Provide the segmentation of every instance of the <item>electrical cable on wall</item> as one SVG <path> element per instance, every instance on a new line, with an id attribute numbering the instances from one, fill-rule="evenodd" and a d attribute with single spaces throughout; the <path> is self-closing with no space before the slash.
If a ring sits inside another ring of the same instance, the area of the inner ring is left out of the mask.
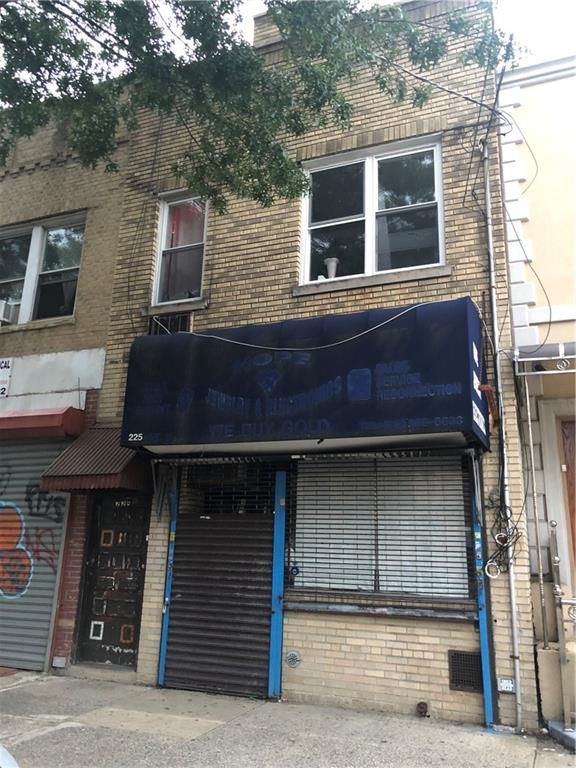
<path id="1" fill-rule="evenodd" d="M 189 331 L 188 334 L 203 339 L 210 339 L 234 345 L 266 351 L 288 352 L 309 351 L 318 351 L 333 348 L 353 341 L 377 330 L 412 311 L 424 306 L 427 306 L 435 302 L 423 302 L 411 306 L 403 310 L 392 317 L 376 325 L 350 337 L 328 344 L 309 347 L 277 347 L 260 345 L 244 342 L 213 334 L 199 332 Z M 159 321 L 157 317 L 153 319 L 165 330 L 169 333 L 168 329 Z"/>

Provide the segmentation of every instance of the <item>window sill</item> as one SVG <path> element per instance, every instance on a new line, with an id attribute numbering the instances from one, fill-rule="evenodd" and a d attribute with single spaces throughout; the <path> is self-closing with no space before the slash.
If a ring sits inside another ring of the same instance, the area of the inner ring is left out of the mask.
<path id="1" fill-rule="evenodd" d="M 42 330 L 40 329 L 58 327 L 64 325 L 72 325 L 76 323 L 74 316 L 66 316 L 68 317 L 52 318 L 46 318 L 46 319 L 30 321 L 25 323 L 0 326 L 0 334 L 13 333 L 23 331 Z"/>
<path id="2" fill-rule="evenodd" d="M 373 593 L 361 591 L 355 592 L 336 590 L 318 590 L 303 588 L 286 587 L 284 608 L 292 610 L 333 613 L 341 613 L 388 616 L 404 616 L 408 617 L 471 621 L 477 620 L 477 604 L 474 598 L 458 597 L 442 597 L 431 595 L 416 595 L 412 593 L 387 592 Z"/>
<path id="3" fill-rule="evenodd" d="M 144 309 L 142 313 L 144 316 L 149 317 L 156 315 L 160 316 L 162 315 L 184 313 L 190 311 L 194 311 L 206 309 L 209 305 L 209 301 L 201 297 L 184 301 L 150 306 Z"/>
<path id="4" fill-rule="evenodd" d="M 382 605 L 367 605 L 346 603 L 328 602 L 297 601 L 288 599 L 284 603 L 285 610 L 321 613 L 328 613 L 338 615 L 363 615 L 414 619 L 473 622 L 478 620 L 477 611 L 458 606 L 451 608 L 406 606 Z"/>
<path id="5" fill-rule="evenodd" d="M 376 286 L 443 277 L 449 277 L 452 273 L 452 267 L 448 265 L 438 265 L 440 266 L 419 268 L 398 272 L 388 273 L 337 280 L 327 280 L 293 287 L 292 295 L 296 297 Z"/>

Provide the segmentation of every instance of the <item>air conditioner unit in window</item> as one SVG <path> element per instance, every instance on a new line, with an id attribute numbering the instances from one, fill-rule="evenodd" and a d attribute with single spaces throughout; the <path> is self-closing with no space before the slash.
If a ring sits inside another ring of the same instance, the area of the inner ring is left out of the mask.
<path id="1" fill-rule="evenodd" d="M 5 300 L 0 300 L 0 326 L 13 324 L 16 322 L 18 307 L 18 305 Z"/>

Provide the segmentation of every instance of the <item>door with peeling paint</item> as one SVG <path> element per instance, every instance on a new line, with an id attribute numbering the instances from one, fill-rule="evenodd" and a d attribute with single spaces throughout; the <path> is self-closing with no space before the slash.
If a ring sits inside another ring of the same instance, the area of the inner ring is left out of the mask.
<path id="1" fill-rule="evenodd" d="M 92 525 L 86 564 L 83 617 L 81 623 L 77 660 L 131 666 L 136 665 L 140 625 L 149 521 L 149 498 L 140 496 L 110 494 L 96 499 L 92 516 Z"/>

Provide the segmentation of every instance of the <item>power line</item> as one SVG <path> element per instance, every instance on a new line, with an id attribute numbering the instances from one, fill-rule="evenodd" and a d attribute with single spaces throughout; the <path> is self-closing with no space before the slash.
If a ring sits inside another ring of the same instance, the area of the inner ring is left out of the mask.
<path id="1" fill-rule="evenodd" d="M 478 148 L 477 142 L 479 123 L 480 125 L 481 107 L 479 107 L 478 114 L 475 126 L 474 136 L 472 142 L 472 148 L 470 152 L 467 174 L 464 192 L 462 200 L 462 206 L 465 207 L 466 200 L 474 155 Z M 481 97 L 480 101 L 484 102 L 485 91 L 486 89 L 488 77 L 488 68 L 485 72 Z M 492 114 L 489 119 L 492 120 Z"/>
<path id="2" fill-rule="evenodd" d="M 528 184 L 521 190 L 521 195 L 525 195 L 535 181 L 539 173 L 539 165 L 535 154 L 530 144 L 516 119 L 511 113 L 501 110 L 502 114 L 506 115 L 509 119 L 513 121 L 525 144 L 529 151 L 535 165 L 534 175 Z"/>
<path id="3" fill-rule="evenodd" d="M 532 264 L 524 246 L 522 239 L 520 237 L 514 221 L 511 216 L 506 203 L 504 203 L 503 206 L 507 217 L 512 227 L 525 258 L 525 262 L 533 272 L 544 294 L 548 306 L 549 316 L 547 328 L 544 341 L 534 348 L 533 349 L 523 350 L 530 354 L 534 354 L 540 350 L 547 342 L 551 332 L 552 320 L 552 306 L 551 301 L 544 285 L 537 271 Z"/>
<path id="4" fill-rule="evenodd" d="M 309 347 L 277 347 L 260 345 L 244 342 L 213 334 L 190 331 L 190 335 L 205 339 L 211 339 L 243 347 L 268 351 L 275 351 L 279 352 L 286 351 L 292 352 L 305 351 L 318 351 L 337 347 L 354 341 L 383 327 L 405 315 L 421 307 L 427 306 L 435 302 L 421 302 L 421 303 L 413 305 L 403 310 L 392 317 L 353 336 L 328 344 Z"/>

